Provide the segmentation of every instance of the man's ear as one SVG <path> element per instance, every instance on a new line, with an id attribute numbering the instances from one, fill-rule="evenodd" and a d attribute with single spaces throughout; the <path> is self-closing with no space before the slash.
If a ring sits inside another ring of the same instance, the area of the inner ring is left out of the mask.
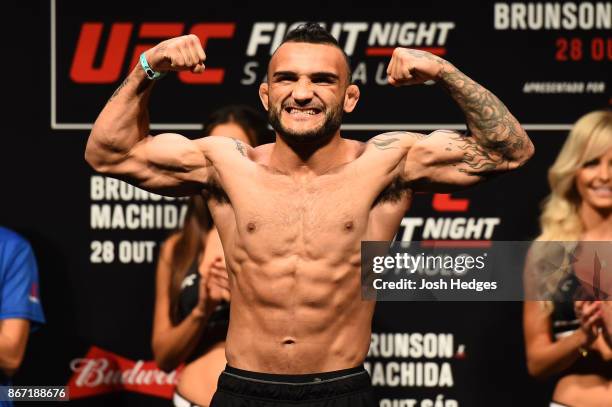
<path id="1" fill-rule="evenodd" d="M 348 87 L 345 93 L 344 102 L 343 108 L 344 112 L 349 113 L 353 111 L 359 99 L 360 95 L 359 89 L 356 85 L 352 84 L 348 86 Z"/>
<path id="2" fill-rule="evenodd" d="M 259 96 L 265 110 L 268 111 L 269 107 L 269 96 L 268 92 L 269 90 L 268 83 L 264 82 L 260 84 L 259 91 Z"/>

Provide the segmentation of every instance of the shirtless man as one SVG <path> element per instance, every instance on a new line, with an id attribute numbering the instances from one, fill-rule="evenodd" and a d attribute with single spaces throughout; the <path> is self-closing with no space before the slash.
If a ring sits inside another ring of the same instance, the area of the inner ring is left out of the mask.
<path id="1" fill-rule="evenodd" d="M 432 80 L 445 87 L 465 114 L 470 134 L 466 136 L 450 131 L 436 131 L 428 135 L 399 132 L 378 135 L 365 144 L 340 137 L 342 112 L 351 113 L 359 98 L 359 89 L 351 83 L 347 58 L 334 38 L 317 24 L 308 24 L 290 32 L 269 62 L 267 82 L 260 85 L 259 94 L 276 134 L 276 142 L 253 149 L 235 140 L 215 136 L 192 141 L 177 134 L 149 136 L 147 106 L 153 83 L 139 64 L 113 95 L 100 114 L 88 140 L 86 159 L 98 172 L 124 179 L 139 187 L 162 194 L 181 196 L 210 190 L 215 197 L 209 204 L 223 244 L 229 274 L 232 303 L 226 350 L 228 366 L 220 378 L 212 406 L 289 405 L 297 400 L 315 405 L 329 399 L 337 405 L 375 405 L 370 389 L 370 380 L 362 365 L 368 350 L 375 302 L 360 299 L 360 244 L 362 240 L 392 240 L 406 209 L 401 200 L 407 203 L 413 191 L 451 191 L 472 185 L 494 174 L 520 167 L 533 153 L 533 145 L 518 122 L 494 95 L 442 59 L 423 51 L 398 48 L 394 52 L 387 71 L 391 86 L 413 85 Z M 144 54 L 152 72 L 191 70 L 197 73 L 204 71 L 205 55 L 197 36 L 184 36 L 162 42 Z M 389 197 L 399 197 L 400 205 L 377 205 Z"/>

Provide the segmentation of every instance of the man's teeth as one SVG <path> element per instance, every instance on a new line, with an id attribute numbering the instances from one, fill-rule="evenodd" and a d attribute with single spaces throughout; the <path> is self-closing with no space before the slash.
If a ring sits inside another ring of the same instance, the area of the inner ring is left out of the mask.
<path id="1" fill-rule="evenodd" d="M 313 109 L 306 109 L 308 110 L 290 108 L 289 111 L 290 114 L 300 114 L 298 113 L 313 115 L 317 114 L 317 112 Z"/>

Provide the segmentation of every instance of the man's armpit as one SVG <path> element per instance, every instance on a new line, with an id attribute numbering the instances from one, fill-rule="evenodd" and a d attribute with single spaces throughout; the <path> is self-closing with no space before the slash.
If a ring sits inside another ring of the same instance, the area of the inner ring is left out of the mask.
<path id="1" fill-rule="evenodd" d="M 229 204 L 230 202 L 229 198 L 227 194 L 222 187 L 219 181 L 215 170 L 211 176 L 210 176 L 208 181 L 204 185 L 204 196 L 205 200 L 212 199 L 220 204 Z"/>
<path id="2" fill-rule="evenodd" d="M 408 183 L 398 176 L 394 178 L 392 182 L 378 195 L 373 204 L 373 207 L 385 203 L 397 203 L 401 201 L 409 192 L 409 188 Z"/>

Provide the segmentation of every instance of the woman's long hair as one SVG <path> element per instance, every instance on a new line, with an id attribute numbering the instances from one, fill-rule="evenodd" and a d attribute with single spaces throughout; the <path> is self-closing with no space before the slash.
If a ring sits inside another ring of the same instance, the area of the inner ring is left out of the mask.
<path id="1" fill-rule="evenodd" d="M 576 177 L 579 170 L 588 162 L 600 156 L 612 147 L 612 111 L 608 110 L 592 111 L 583 116 L 575 123 L 558 156 L 548 173 L 548 179 L 551 191 L 550 195 L 544 200 L 542 214 L 540 218 L 541 233 L 536 240 L 542 242 L 568 242 L 563 244 L 566 254 L 573 251 L 572 243 L 580 239 L 585 230 L 579 213 L 582 200 L 576 186 Z M 550 272 L 538 275 L 533 281 L 538 285 L 539 296 L 547 296 L 555 291 L 562 278 L 571 272 L 571 264 L 567 256 Z M 557 252 L 561 249 L 559 244 L 548 245 L 537 242 L 538 248 L 538 257 L 551 256 L 550 250 Z M 551 303 L 547 303 L 545 307 L 552 311 Z M 560 259 L 559 254 L 551 254 L 555 258 Z"/>
<path id="2" fill-rule="evenodd" d="M 206 197 L 201 194 L 189 197 L 188 207 L 182 227 L 177 233 L 178 237 L 176 242 L 172 249 L 169 261 L 171 272 L 171 280 L 169 288 L 170 308 L 170 319 L 174 325 L 180 323 L 179 312 L 179 299 L 183 281 L 191 265 L 195 262 L 199 266 L 200 255 L 204 252 L 204 239 L 213 226 L 212 218 L 206 202 Z M 209 117 L 204 128 L 203 136 L 208 136 L 217 125 L 228 123 L 234 123 L 241 127 L 248 137 L 252 146 L 256 146 L 268 136 L 267 122 L 262 114 L 247 106 L 236 105 L 221 108 L 212 113 Z"/>
<path id="3" fill-rule="evenodd" d="M 542 214 L 540 218 L 541 234 L 537 239 L 548 241 L 552 240 L 563 241 L 578 240 L 585 230 L 579 215 L 579 210 L 581 203 L 581 198 L 576 187 L 576 176 L 578 171 L 588 162 L 600 156 L 612 147 L 612 111 L 595 111 L 582 116 L 574 125 L 555 162 L 549 170 L 548 177 L 551 193 L 544 202 Z"/>

